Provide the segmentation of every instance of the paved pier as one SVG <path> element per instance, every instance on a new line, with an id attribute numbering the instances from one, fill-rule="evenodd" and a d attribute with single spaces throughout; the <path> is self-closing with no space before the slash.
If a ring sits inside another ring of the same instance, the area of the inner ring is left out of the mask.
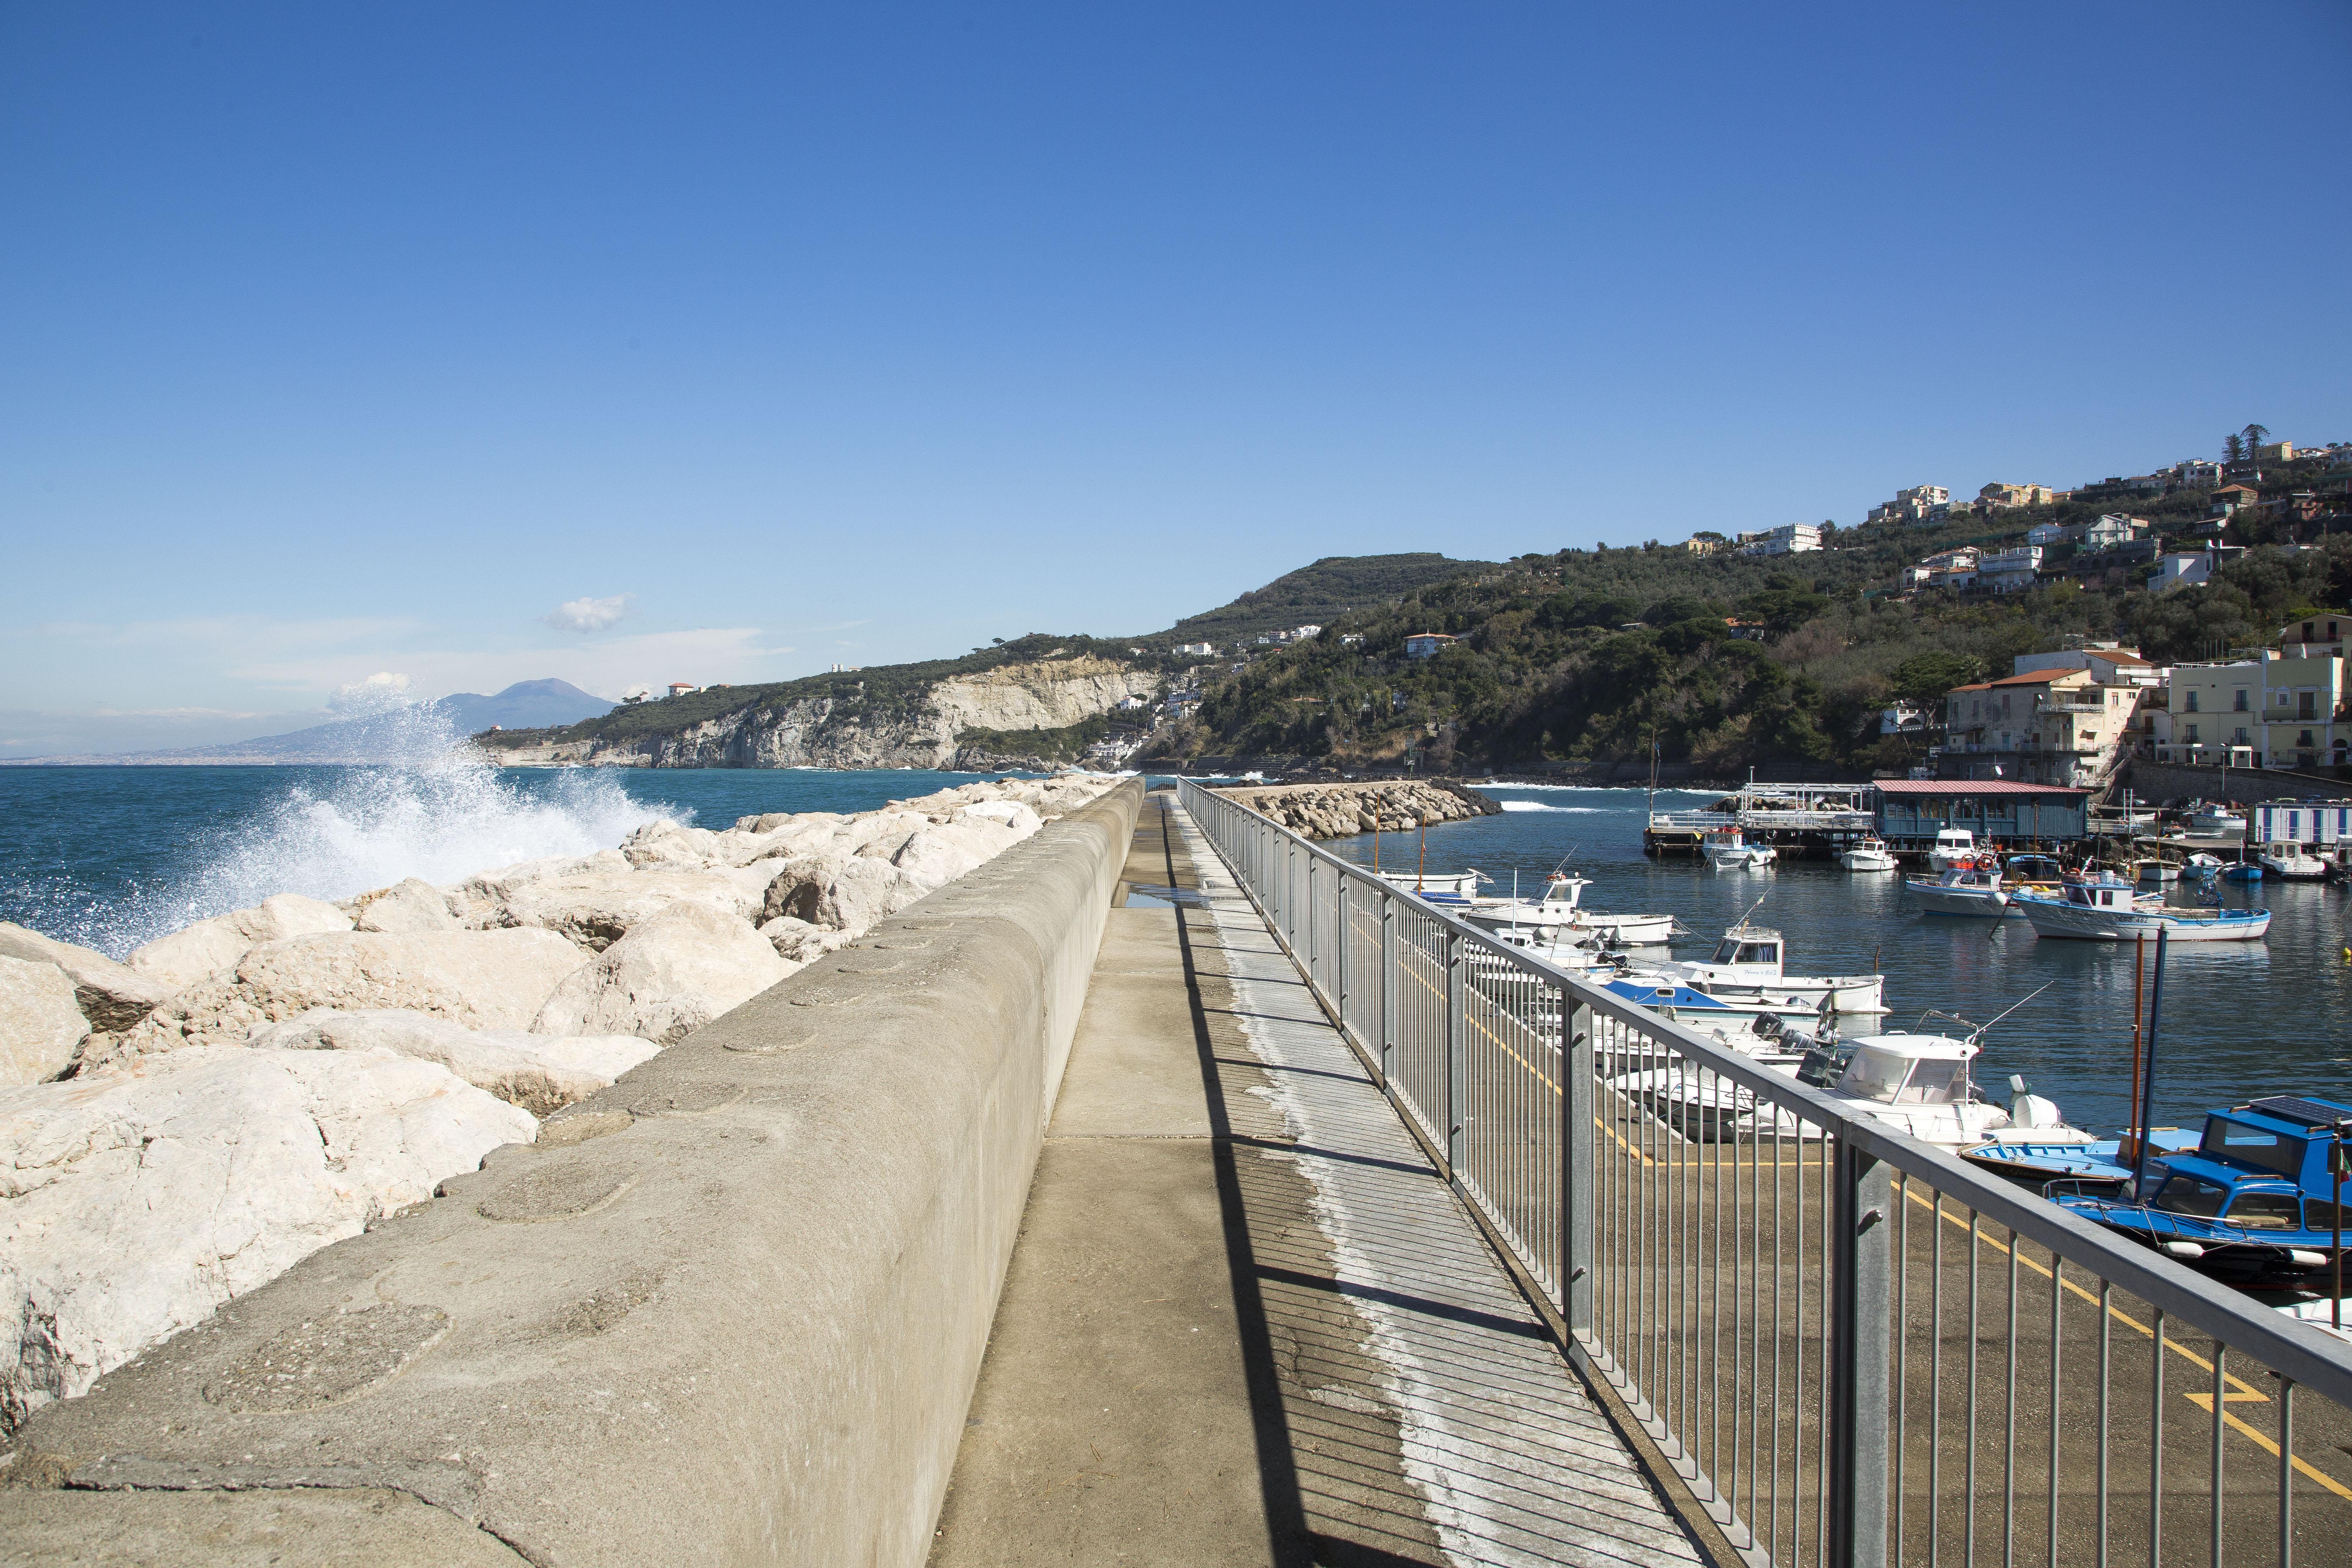
<path id="1" fill-rule="evenodd" d="M 1667 1564 L 1701 1562 L 1702 1552 L 1561 1357 L 1550 1337 L 1187 818 L 1160 795 L 1147 805 L 1126 870 L 1127 894 L 1113 910 L 997 1314 L 932 1555 L 939 1568 L 1060 1563 Z"/>

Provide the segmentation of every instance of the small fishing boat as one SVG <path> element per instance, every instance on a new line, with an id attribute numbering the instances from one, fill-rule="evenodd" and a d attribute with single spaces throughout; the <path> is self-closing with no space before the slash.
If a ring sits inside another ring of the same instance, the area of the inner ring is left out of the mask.
<path id="1" fill-rule="evenodd" d="M 1856 841 L 1840 852 L 1839 860 L 1848 872 L 1880 872 L 1898 870 L 1898 860 L 1884 840 L 1870 835 Z"/>
<path id="2" fill-rule="evenodd" d="M 2247 819 L 2242 814 L 2221 803 L 2197 802 L 2186 808 L 2186 820 L 2192 830 L 2201 834 L 2215 835 L 2244 834 L 2248 826 Z"/>
<path id="3" fill-rule="evenodd" d="M 2065 1195 L 2121 1196 L 2127 1190 L 2131 1175 L 2126 1141 L 2116 1137 L 2084 1142 L 2040 1141 L 2030 1130 L 2001 1133 L 1986 1142 L 1960 1152 L 1960 1158 L 1999 1175 L 2042 1185 L 2045 1195 L 2057 1196 L 2060 1184 Z M 2151 1145 L 2168 1150 L 2194 1148 L 2197 1134 L 2174 1129 L 2150 1129 Z"/>
<path id="4" fill-rule="evenodd" d="M 1884 1014 L 1884 975 L 1805 976 L 1784 973 L 1785 940 L 1780 931 L 1742 923 L 1727 928 L 1713 954 L 1706 960 L 1645 963 L 1627 968 L 1629 979 L 1660 981 L 1690 987 L 1729 1005 L 1753 1005 L 1785 1012 L 1800 1005 L 1811 1011 L 1826 1005 L 1838 1014 Z"/>
<path id="5" fill-rule="evenodd" d="M 2195 1149 L 2154 1156 L 2137 1197 L 2058 1196 L 2058 1203 L 2072 1213 L 2206 1273 L 2238 1284 L 2276 1287 L 2312 1281 L 2334 1262 L 2337 1245 L 2336 1181 L 2332 1169 L 2340 1137 L 2352 1142 L 2352 1105 L 2305 1097 L 2273 1097 L 2210 1112 Z"/>
<path id="6" fill-rule="evenodd" d="M 2326 877 L 2328 870 L 2326 863 L 2305 852 L 2301 845 L 2277 844 L 2258 857 L 2258 862 L 2267 875 L 2274 875 L 2286 879 L 2320 880 Z"/>
<path id="7" fill-rule="evenodd" d="M 2136 879 L 2141 882 L 2168 883 L 2179 881 L 2181 872 L 2179 865 L 2158 858 L 2143 858 L 2136 863 Z"/>
<path id="8" fill-rule="evenodd" d="M 2214 908 L 2188 909 L 2164 905 L 2157 896 L 2135 897 L 2131 884 L 2109 872 L 2094 877 L 2071 879 L 2062 886 L 2060 897 L 2021 892 L 2012 895 L 2011 903 L 2021 909 L 2040 937 L 2116 942 L 2164 932 L 2174 942 L 2252 941 L 2267 935 L 2271 911 Z"/>
<path id="9" fill-rule="evenodd" d="M 1948 827 L 1938 831 L 1928 857 L 1930 868 L 1939 873 L 1967 863 L 1973 864 L 1979 859 L 1979 852 L 1970 829 Z"/>
<path id="10" fill-rule="evenodd" d="M 2211 880 L 2222 871 L 2228 863 L 2209 853 L 2199 851 L 2189 855 L 2184 862 L 2184 872 L 2203 880 Z"/>
<path id="11" fill-rule="evenodd" d="M 1426 873 L 1415 870 L 1378 870 L 1370 873 L 1394 889 L 1422 896 L 1435 895 L 1465 900 L 1474 895 L 1478 885 L 1488 879 L 1474 868 L 1456 873 Z"/>
<path id="12" fill-rule="evenodd" d="M 1969 864 L 1951 867 L 1934 879 L 1906 878 L 1904 888 L 1917 899 L 1927 913 L 1948 915 L 1997 918 L 2007 914 L 2010 895 L 2003 885 L 2002 872 L 1979 865 L 1973 857 Z"/>
<path id="13" fill-rule="evenodd" d="M 1778 860 L 1777 850 L 1769 845 L 1748 843 L 1740 828 L 1732 826 L 1709 830 L 1703 835 L 1700 846 L 1701 853 L 1712 868 L 1759 869 Z"/>
<path id="14" fill-rule="evenodd" d="M 1555 932 L 1571 931 L 1592 935 L 1615 945 L 1644 945 L 1666 942 L 1676 931 L 1674 917 L 1666 914 L 1614 914 L 1580 906 L 1580 896 L 1591 880 L 1557 870 L 1548 878 L 1543 894 L 1537 900 L 1475 898 L 1461 913 L 1474 923 L 1491 930 L 1517 927 Z"/>

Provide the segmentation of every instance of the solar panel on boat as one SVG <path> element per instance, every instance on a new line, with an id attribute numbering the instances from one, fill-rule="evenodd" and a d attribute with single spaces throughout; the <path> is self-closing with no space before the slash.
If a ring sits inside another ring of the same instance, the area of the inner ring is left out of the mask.
<path id="1" fill-rule="evenodd" d="M 2301 1097 L 2271 1097 L 2250 1102 L 2245 1109 L 2289 1121 L 2297 1121 L 2313 1126 L 2326 1126 L 2340 1121 L 2352 1120 L 2352 1107 Z"/>

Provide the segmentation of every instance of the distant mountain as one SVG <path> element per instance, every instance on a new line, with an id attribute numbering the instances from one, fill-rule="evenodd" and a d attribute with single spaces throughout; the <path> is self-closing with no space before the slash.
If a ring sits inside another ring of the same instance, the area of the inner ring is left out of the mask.
<path id="1" fill-rule="evenodd" d="M 540 728 L 569 724 L 606 712 L 616 705 L 612 700 L 598 698 L 562 679 L 548 679 L 517 683 L 492 696 L 461 693 L 442 698 L 432 705 L 448 716 L 460 734 L 474 734 L 496 726 L 504 729 Z"/>
<path id="2" fill-rule="evenodd" d="M 442 753 L 458 740 L 496 727 L 507 730 L 567 725 L 608 712 L 617 705 L 562 680 L 551 679 L 517 683 L 494 695 L 459 693 L 367 716 L 333 721 L 289 732 L 209 746 L 143 752 L 39 759 L 44 762 L 140 764 L 258 763 L 320 764 L 418 762 Z"/>
<path id="3" fill-rule="evenodd" d="M 1351 612 L 1368 612 L 1388 605 L 1422 588 L 1454 578 L 1505 570 L 1494 563 L 1454 560 L 1433 552 L 1354 557 L 1326 557 L 1286 574 L 1217 608 L 1186 617 L 1167 631 L 1151 635 L 1154 642 L 1207 641 L 1223 645 L 1306 624 L 1322 624 Z"/>

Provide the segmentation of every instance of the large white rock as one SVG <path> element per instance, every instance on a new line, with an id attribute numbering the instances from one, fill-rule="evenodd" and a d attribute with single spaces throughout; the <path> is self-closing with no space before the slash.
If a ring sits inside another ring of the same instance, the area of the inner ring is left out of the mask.
<path id="1" fill-rule="evenodd" d="M 390 889 L 363 897 L 356 920 L 356 930 L 370 931 L 400 932 L 457 930 L 460 927 L 443 892 L 419 879 L 409 878 Z"/>
<path id="2" fill-rule="evenodd" d="M 586 856 L 552 857 L 520 862 L 477 873 L 459 886 L 458 896 L 465 900 L 495 905 L 501 904 L 519 889 L 549 878 L 594 871 L 625 872 L 631 868 L 627 858 L 617 849 L 599 851 Z"/>
<path id="3" fill-rule="evenodd" d="M 889 858 L 892 865 L 915 882 L 934 889 L 978 867 L 1019 840 L 1012 826 L 990 817 L 962 817 L 953 822 L 927 827 L 910 836 Z"/>
<path id="4" fill-rule="evenodd" d="M 281 894 L 267 899 L 258 906 L 208 919 L 133 951 L 127 960 L 131 968 L 175 991 L 228 971 L 254 947 L 310 933 L 349 931 L 353 919 L 336 906 L 298 894 Z"/>
<path id="5" fill-rule="evenodd" d="M 709 864 L 718 847 L 718 836 L 708 830 L 683 826 L 672 821 L 657 820 L 641 826 L 625 839 L 621 850 L 632 866 L 640 869 L 661 866 L 699 868 Z"/>
<path id="6" fill-rule="evenodd" d="M 92 950 L 67 943 L 11 922 L 0 921 L 0 956 L 54 964 L 73 979 L 77 1008 L 94 1028 L 115 1030 L 128 1029 L 172 995 L 174 987 L 140 973 Z"/>
<path id="7" fill-rule="evenodd" d="M 255 1050 L 195 1048 L 139 1061 L 131 1070 L 0 1091 L 0 1432 L 14 1428 L 37 1405 L 82 1393 L 100 1375 L 272 1279 L 319 1247 L 360 1233 L 371 1221 L 429 1196 L 438 1181 L 476 1167 L 493 1147 L 536 1138 L 534 1119 L 434 1064 L 388 1053 Z"/>
<path id="8" fill-rule="evenodd" d="M 587 962 L 587 954 L 554 932 L 527 929 L 409 933 L 341 932 L 316 934 L 260 945 L 245 955 L 232 973 L 191 988 L 122 1039 L 118 1050 L 131 1054 L 177 1047 L 184 1043 L 242 1043 L 256 1025 L 283 1021 L 317 1007 L 413 1009 L 474 1029 L 526 1028 L 561 981 Z"/>
<path id="9" fill-rule="evenodd" d="M 264 1049 L 386 1050 L 444 1066 L 468 1083 L 542 1117 L 610 1085 L 621 1074 L 659 1052 L 656 1044 L 632 1037 L 552 1037 L 519 1031 L 474 1032 L 424 1013 L 403 1009 L 345 1011 L 320 1007 L 282 1023 L 260 1026 L 249 1037 L 248 1045 Z"/>
<path id="10" fill-rule="evenodd" d="M 530 1027 L 535 1034 L 558 1036 L 629 1034 L 670 1045 L 789 975 L 795 969 L 748 921 L 699 903 L 684 902 L 644 921 L 586 966 L 559 984 Z"/>
<path id="11" fill-rule="evenodd" d="M 46 1082 L 66 1069 L 90 1027 L 76 1005 L 76 988 L 71 978 L 56 964 L 0 956 L 0 1087 Z"/>
<path id="12" fill-rule="evenodd" d="M 830 930 L 859 931 L 923 897 L 937 885 L 920 881 L 883 859 L 855 855 L 799 857 L 785 863 L 771 886 L 761 911 L 764 921 L 787 916 Z"/>
<path id="13" fill-rule="evenodd" d="M 760 912 L 766 884 L 758 873 L 751 873 L 751 887 L 743 885 L 744 873 L 663 868 L 642 871 L 588 871 L 550 878 L 516 889 L 504 904 L 506 924 L 552 931 L 591 952 L 602 952 L 640 922 L 682 901 L 698 902 L 742 921 Z"/>

